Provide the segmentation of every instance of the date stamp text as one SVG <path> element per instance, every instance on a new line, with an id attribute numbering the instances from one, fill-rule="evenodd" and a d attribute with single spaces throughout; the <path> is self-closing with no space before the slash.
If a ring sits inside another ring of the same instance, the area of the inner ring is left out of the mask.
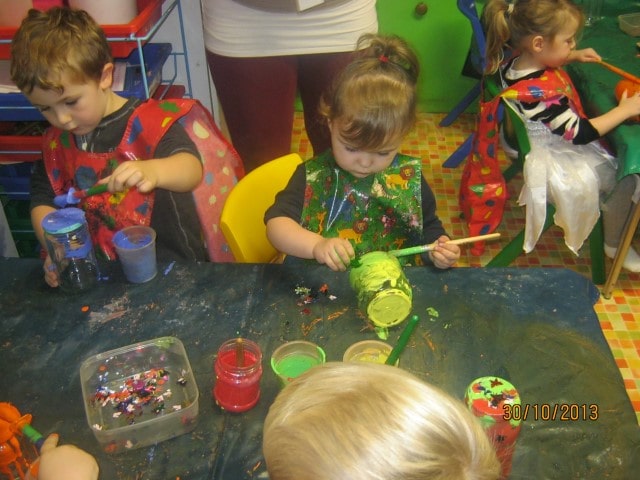
<path id="1" fill-rule="evenodd" d="M 539 404 L 531 404 L 525 403 L 520 405 L 516 404 L 504 404 L 503 420 L 508 421 L 524 421 L 528 420 L 541 421 L 596 421 L 599 417 L 599 409 L 597 404 L 549 404 L 545 403 Z"/>

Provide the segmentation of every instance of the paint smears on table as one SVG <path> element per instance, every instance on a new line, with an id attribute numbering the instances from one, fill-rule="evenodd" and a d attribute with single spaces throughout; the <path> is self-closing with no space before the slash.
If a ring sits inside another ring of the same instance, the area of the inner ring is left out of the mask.
<path id="1" fill-rule="evenodd" d="M 293 290 L 298 297 L 297 306 L 302 307 L 300 311 L 302 315 L 313 315 L 314 304 L 320 305 L 320 315 L 314 318 L 309 323 L 302 323 L 301 327 L 304 338 L 314 329 L 316 325 L 324 321 L 331 321 L 339 317 L 350 309 L 347 307 L 335 312 L 328 313 L 325 311 L 327 300 L 334 301 L 338 297 L 330 293 L 330 289 L 328 284 L 324 283 L 319 287 L 310 287 L 298 285 Z"/>
<path id="2" fill-rule="evenodd" d="M 106 305 L 99 311 L 94 310 L 89 312 L 89 324 L 92 329 L 113 320 L 121 317 L 129 312 L 129 300 L 127 296 L 120 298 L 111 303 Z"/>
<path id="3" fill-rule="evenodd" d="M 299 285 L 295 287 L 294 291 L 298 298 L 297 305 L 304 308 L 300 312 L 306 315 L 311 314 L 311 310 L 307 306 L 318 302 L 325 298 L 327 298 L 332 301 L 338 298 L 334 295 L 330 294 L 328 284 L 324 283 L 319 287 L 308 287 Z"/>
<path id="4" fill-rule="evenodd" d="M 431 307 L 427 307 L 426 310 L 430 322 L 435 322 L 438 317 L 439 319 L 439 312 L 435 308 Z M 425 341 L 428 345 L 431 350 L 435 353 L 436 347 L 431 339 L 428 331 L 425 331 L 422 336 Z M 445 327 L 445 329 L 448 328 L 448 323 Z"/>

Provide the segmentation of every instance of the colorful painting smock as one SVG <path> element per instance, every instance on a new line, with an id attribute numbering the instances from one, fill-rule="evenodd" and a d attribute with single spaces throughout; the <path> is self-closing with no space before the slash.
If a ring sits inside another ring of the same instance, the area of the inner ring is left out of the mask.
<path id="1" fill-rule="evenodd" d="M 51 127 L 45 135 L 44 161 L 55 195 L 63 194 L 72 186 L 78 190 L 91 187 L 101 179 L 110 175 L 118 165 L 126 161 L 154 158 L 155 149 L 162 137 L 174 123 L 179 121 L 199 150 L 203 164 L 203 180 L 193 193 L 210 259 L 214 261 L 233 261 L 232 256 L 218 227 L 219 219 L 224 199 L 232 187 L 244 173 L 238 156 L 218 130 L 210 115 L 197 101 L 180 99 L 158 101 L 149 100 L 137 107 L 129 121 L 121 142 L 113 152 L 105 153 L 86 152 L 76 147 L 72 133 Z M 154 202 L 154 192 L 143 194 L 132 188 L 126 192 L 116 194 L 106 193 L 86 198 L 80 205 L 87 213 L 87 220 L 97 250 L 109 260 L 117 257 L 111 241 L 114 232 L 124 227 L 137 224 L 149 225 Z"/>
<path id="2" fill-rule="evenodd" d="M 357 253 L 364 253 L 374 250 L 385 250 L 401 248 L 405 244 L 416 245 L 420 243 L 422 230 L 421 181 L 421 159 L 398 154 L 388 168 L 381 172 L 361 179 L 355 177 L 336 165 L 332 152 L 328 151 L 316 158 L 305 163 L 306 173 L 306 185 L 302 215 L 302 226 L 325 237 L 338 237 L 352 240 Z"/>
<path id="3" fill-rule="evenodd" d="M 520 81 L 504 90 L 490 101 L 480 103 L 479 121 L 474 143 L 474 149 L 465 165 L 462 176 L 459 197 L 460 207 L 467 220 L 470 236 L 485 234 L 492 232 L 497 228 L 501 221 L 507 194 L 505 181 L 497 161 L 497 152 L 499 136 L 498 109 L 501 99 L 525 102 L 556 102 L 561 97 L 567 97 L 574 105 L 577 112 L 583 113 L 582 106 L 568 75 L 562 69 L 549 69 L 539 78 Z M 473 254 L 480 255 L 484 249 L 483 243 L 474 245 L 471 250 Z"/>

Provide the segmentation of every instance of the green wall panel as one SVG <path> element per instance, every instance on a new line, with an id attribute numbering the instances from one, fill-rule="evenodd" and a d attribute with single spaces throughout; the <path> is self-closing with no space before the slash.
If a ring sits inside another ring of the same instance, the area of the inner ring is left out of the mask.
<path id="1" fill-rule="evenodd" d="M 471 40 L 471 28 L 468 20 L 458 10 L 456 0 L 377 0 L 380 33 L 389 33 L 401 36 L 418 52 L 421 65 L 421 77 L 419 81 L 419 109 L 425 112 L 449 112 L 475 83 L 474 79 L 462 76 L 461 72 L 464 64 Z M 426 4 L 427 12 L 423 15 L 416 14 L 416 6 L 420 3 Z"/>

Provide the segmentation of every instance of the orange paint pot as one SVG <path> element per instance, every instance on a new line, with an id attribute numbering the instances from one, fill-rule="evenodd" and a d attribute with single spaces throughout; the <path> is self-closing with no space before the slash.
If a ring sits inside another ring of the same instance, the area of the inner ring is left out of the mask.
<path id="1" fill-rule="evenodd" d="M 615 96 L 618 103 L 624 91 L 626 91 L 628 96 L 630 96 L 640 92 L 640 83 L 634 82 L 630 80 L 626 79 L 621 79 L 618 83 L 615 88 Z M 631 118 L 628 120 L 635 122 L 640 122 L 640 115 Z"/>

